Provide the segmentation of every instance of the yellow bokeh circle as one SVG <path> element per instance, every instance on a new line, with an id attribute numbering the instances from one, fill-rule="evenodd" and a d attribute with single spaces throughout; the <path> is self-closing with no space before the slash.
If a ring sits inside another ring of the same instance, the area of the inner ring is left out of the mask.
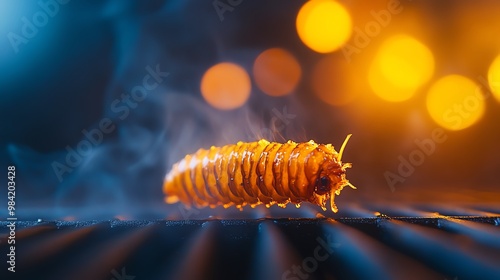
<path id="1" fill-rule="evenodd" d="M 488 75 L 488 82 L 492 92 L 495 97 L 499 102 L 500 100 L 500 55 L 495 58 L 495 59 L 492 63 L 489 68 Z"/>
<path id="2" fill-rule="evenodd" d="M 253 68 L 253 73 L 257 86 L 265 93 L 271 96 L 281 96 L 289 94 L 295 89 L 299 82 L 302 74 L 301 66 L 293 55 L 284 49 L 280 48 L 271 48 L 262 52 L 255 60 Z"/>
<path id="3" fill-rule="evenodd" d="M 398 102 L 406 100 L 412 97 L 418 89 L 428 81 L 432 76 L 434 72 L 434 58 L 431 51 L 422 43 L 410 36 L 402 34 L 391 37 L 386 40 L 381 46 L 376 55 L 374 60 L 370 66 L 368 79 L 371 87 L 376 94 L 381 98 L 387 101 L 394 102 Z"/>
<path id="4" fill-rule="evenodd" d="M 250 95 L 251 89 L 251 82 L 248 73 L 240 66 L 236 64 L 227 62 L 223 62 L 215 65 L 208 69 L 203 75 L 200 88 L 203 97 L 209 104 L 215 108 L 223 110 L 228 110 L 235 109 L 244 105 Z"/>
<path id="5" fill-rule="evenodd" d="M 449 75 L 440 79 L 433 83 L 428 92 L 426 102 L 427 110 L 434 121 L 439 125 L 450 130 L 462 130 L 476 123 L 483 116 L 485 109 L 485 97 L 481 91 L 481 86 L 470 79 L 459 75 Z"/>
<path id="6" fill-rule="evenodd" d="M 296 19 L 296 26 L 299 37 L 306 46 L 319 53 L 328 53 L 339 49 L 350 38 L 352 31 L 352 23 L 350 15 L 346 9 L 340 4 L 332 0 L 309 0 L 301 8 Z"/>

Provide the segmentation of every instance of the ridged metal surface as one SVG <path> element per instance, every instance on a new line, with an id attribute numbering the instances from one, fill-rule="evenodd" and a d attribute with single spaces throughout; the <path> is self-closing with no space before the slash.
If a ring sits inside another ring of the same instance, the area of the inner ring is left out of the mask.
<path id="1" fill-rule="evenodd" d="M 500 279 L 500 217 L 476 217 L 468 216 L 421 218 L 400 217 L 392 218 L 383 215 L 377 218 L 347 218 L 335 219 L 323 218 L 219 220 L 143 221 L 87 221 L 17 222 L 16 243 L 16 273 L 8 273 L 4 264 L 1 279 L 441 279 Z M 8 231 L 6 222 L 0 222 L 0 231 L 2 235 L 0 251 L 3 259 L 7 252 L 6 235 Z"/>

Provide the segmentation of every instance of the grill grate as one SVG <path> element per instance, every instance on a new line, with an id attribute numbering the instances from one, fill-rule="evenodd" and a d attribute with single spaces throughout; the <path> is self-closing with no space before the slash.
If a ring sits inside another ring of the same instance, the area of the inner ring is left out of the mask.
<path id="1" fill-rule="evenodd" d="M 138 279 L 439 279 L 500 279 L 500 217 L 477 217 L 467 216 L 418 218 L 381 216 L 377 218 L 261 219 L 220 220 L 150 221 L 104 221 L 18 222 L 16 238 L 17 271 L 14 276 L 19 279 L 130 279 L 134 276 Z M 5 236 L 7 232 L 6 222 L 1 222 L 2 239 L 1 250 L 4 257 L 7 248 Z M 1 274 L 13 276 L 4 269 Z"/>

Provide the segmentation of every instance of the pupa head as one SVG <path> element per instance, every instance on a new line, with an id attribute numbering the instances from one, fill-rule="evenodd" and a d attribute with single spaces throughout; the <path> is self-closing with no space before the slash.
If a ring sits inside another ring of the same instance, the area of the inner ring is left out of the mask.
<path id="1" fill-rule="evenodd" d="M 335 195 L 339 195 L 341 190 L 346 186 L 350 186 L 351 188 L 355 188 L 346 178 L 346 169 L 352 166 L 350 163 L 342 163 L 341 160 L 344 149 L 351 135 L 350 133 L 346 138 L 338 153 L 331 148 L 331 152 L 327 158 L 323 161 L 320 167 L 316 181 L 315 180 L 314 193 L 311 202 L 317 204 L 326 210 L 326 202 L 330 197 L 331 210 L 334 212 L 339 211 L 334 202 Z"/>

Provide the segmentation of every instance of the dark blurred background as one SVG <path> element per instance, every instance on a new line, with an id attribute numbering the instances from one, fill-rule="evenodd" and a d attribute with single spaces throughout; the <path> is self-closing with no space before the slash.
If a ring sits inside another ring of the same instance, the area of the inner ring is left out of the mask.
<path id="1" fill-rule="evenodd" d="M 7 165 L 16 166 L 16 199 L 19 218 L 84 219 L 118 217 L 127 219 L 172 217 L 180 208 L 163 204 L 162 180 L 173 163 L 200 148 L 259 139 L 329 142 L 338 148 L 349 133 L 353 134 L 342 161 L 354 163 L 347 176 L 359 190 L 345 190 L 337 200 L 342 214 L 342 204 L 379 200 L 383 203 L 425 201 L 433 200 L 449 206 L 470 202 L 499 204 L 500 133 L 498 129 L 500 92 L 500 3 L 496 1 L 337 1 L 191 1 L 169 0 L 139 1 L 113 0 L 105 1 L 0 1 L 0 107 L 0 150 L 4 175 L 1 180 L 6 187 Z M 207 217 L 211 211 L 200 210 Z"/>

